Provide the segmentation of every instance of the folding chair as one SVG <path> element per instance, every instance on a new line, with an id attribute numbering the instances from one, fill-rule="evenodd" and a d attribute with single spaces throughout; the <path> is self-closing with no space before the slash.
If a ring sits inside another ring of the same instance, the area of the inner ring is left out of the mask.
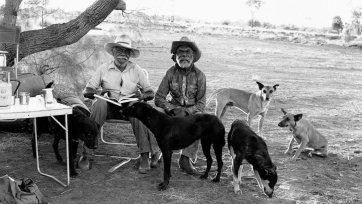
<path id="1" fill-rule="evenodd" d="M 132 160 L 136 160 L 140 158 L 140 154 L 136 157 L 132 157 L 114 156 L 113 155 L 109 157 L 120 159 L 125 159 L 125 161 L 123 161 L 120 163 L 112 167 L 107 171 L 110 172 L 110 173 L 114 171 L 119 168 L 128 163 Z M 106 144 L 116 145 L 131 146 L 137 146 L 137 144 L 133 143 L 114 142 L 106 141 L 104 138 L 104 124 L 100 129 L 100 137 L 102 142 Z M 125 120 L 109 119 L 110 120 L 106 120 L 105 123 L 117 123 L 126 124 L 130 124 L 130 122 Z M 94 155 L 97 156 L 105 156 L 103 155 Z"/>

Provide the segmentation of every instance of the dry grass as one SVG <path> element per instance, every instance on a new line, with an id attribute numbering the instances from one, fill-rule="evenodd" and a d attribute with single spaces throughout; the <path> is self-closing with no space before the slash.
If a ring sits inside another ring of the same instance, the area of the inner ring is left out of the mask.
<path id="1" fill-rule="evenodd" d="M 0 132 L 1 135 L 5 135 L 1 137 L 0 138 L 0 153 L 3 154 L 5 153 L 7 149 L 18 148 L 22 148 L 25 144 L 23 143 L 30 142 L 29 138 L 25 134 L 13 133 L 8 133 L 6 132 L 2 133 Z"/>

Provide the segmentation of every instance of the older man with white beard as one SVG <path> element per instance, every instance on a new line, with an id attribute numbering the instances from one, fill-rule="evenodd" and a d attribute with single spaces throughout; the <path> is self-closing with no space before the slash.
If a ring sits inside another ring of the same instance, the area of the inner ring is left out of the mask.
<path id="1" fill-rule="evenodd" d="M 173 41 L 171 48 L 172 59 L 175 63 L 172 67 L 168 69 L 155 95 L 155 105 L 161 109 L 158 109 L 172 116 L 185 116 L 204 112 L 206 99 L 206 75 L 193 64 L 199 60 L 201 56 L 201 52 L 197 45 L 187 37 L 183 37 L 178 41 Z M 196 142 L 181 151 L 181 155 L 178 163 L 179 163 L 180 168 L 190 175 L 196 174 L 197 172 L 190 160 L 196 161 L 199 143 L 199 139 Z M 171 95 L 171 99 L 169 101 L 167 95 Z"/>

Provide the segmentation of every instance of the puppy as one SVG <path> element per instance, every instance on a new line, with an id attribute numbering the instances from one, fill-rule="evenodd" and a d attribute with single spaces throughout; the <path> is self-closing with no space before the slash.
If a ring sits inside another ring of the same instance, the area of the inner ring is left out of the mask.
<path id="1" fill-rule="evenodd" d="M 73 108 L 73 113 L 68 116 L 68 126 L 69 144 L 70 176 L 74 177 L 78 175 L 78 174 L 75 168 L 76 164 L 75 163 L 77 154 L 78 144 L 78 140 L 82 140 L 87 148 L 92 149 L 96 149 L 98 145 L 98 138 L 99 128 L 96 122 L 89 118 L 90 114 L 89 110 L 86 109 L 84 104 L 80 104 L 81 100 L 76 97 L 68 97 L 61 99 L 57 99 L 59 103 L 72 106 Z M 64 162 L 59 152 L 58 147 L 59 142 L 61 139 L 65 140 L 65 133 L 64 129 L 59 126 L 53 119 L 49 117 L 50 118 L 41 118 L 37 119 L 37 127 L 42 126 L 50 126 L 51 132 L 54 136 L 54 140 L 52 144 L 56 158 L 59 163 Z M 63 126 L 65 123 L 65 116 L 54 116 Z M 33 156 L 36 157 L 35 150 L 35 142 L 34 135 L 33 133 L 32 144 Z M 73 102 L 79 100 L 78 105 L 71 103 Z M 38 135 L 45 132 L 38 131 Z"/>
<path id="2" fill-rule="evenodd" d="M 277 125 L 280 127 L 288 127 L 292 134 L 288 148 L 284 154 L 292 154 L 292 147 L 295 141 L 300 145 L 294 156 L 290 159 L 295 161 L 299 156 L 302 151 L 307 147 L 314 149 L 307 155 L 312 158 L 312 153 L 323 157 L 327 157 L 327 149 L 328 143 L 325 137 L 321 134 L 314 128 L 310 122 L 302 118 L 302 114 L 298 114 L 294 115 L 290 113 L 287 113 L 284 109 L 280 109 L 284 114 L 282 121 Z"/>
<path id="3" fill-rule="evenodd" d="M 172 151 L 182 149 L 190 145 L 199 138 L 201 141 L 203 152 L 207 160 L 207 167 L 204 174 L 200 178 L 205 179 L 207 178 L 213 161 L 210 153 L 211 145 L 213 145 L 218 167 L 217 174 L 212 181 L 216 183 L 220 181 L 221 170 L 223 165 L 222 158 L 222 149 L 225 144 L 225 129 L 221 121 L 216 116 L 208 114 L 197 114 L 184 117 L 172 117 L 160 112 L 147 103 L 137 102 L 123 110 L 123 114 L 127 117 L 135 117 L 142 121 L 153 133 L 162 152 L 164 164 L 164 181 L 158 185 L 158 190 L 165 190 L 168 186 L 171 175 L 171 169 L 170 171 L 171 163 Z"/>
<path id="4" fill-rule="evenodd" d="M 245 91 L 232 88 L 224 88 L 216 90 L 209 98 L 206 107 L 212 99 L 216 96 L 216 102 L 215 115 L 221 119 L 225 113 L 228 107 L 233 106 L 244 112 L 247 116 L 248 125 L 251 126 L 251 120 L 260 115 L 258 126 L 258 133 L 262 138 L 262 130 L 263 122 L 269 107 L 270 102 L 276 89 L 279 84 L 275 84 L 274 86 L 264 86 L 261 82 L 257 82 L 259 89 L 256 93 L 250 93 Z"/>
<path id="5" fill-rule="evenodd" d="M 253 166 L 254 173 L 259 186 L 267 196 L 272 197 L 274 190 L 275 184 L 277 183 L 278 175 L 277 177 L 276 166 L 272 162 L 268 152 L 267 146 L 263 139 L 256 134 L 247 124 L 246 121 L 236 120 L 232 123 L 228 136 L 228 148 L 233 160 L 232 164 L 233 178 L 234 192 L 242 194 L 239 185 L 241 181 L 241 175 L 243 167 L 243 163 L 247 162 Z"/>

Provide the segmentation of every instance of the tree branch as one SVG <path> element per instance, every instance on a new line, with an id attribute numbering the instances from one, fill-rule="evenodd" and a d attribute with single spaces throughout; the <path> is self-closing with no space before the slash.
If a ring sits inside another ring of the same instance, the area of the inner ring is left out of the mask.
<path id="1" fill-rule="evenodd" d="M 72 44 L 76 42 L 89 32 L 90 30 L 98 25 L 105 20 L 106 17 L 114 10 L 120 10 L 124 11 L 126 8 L 126 3 L 122 0 L 98 0 L 89 7 L 75 19 L 63 24 L 54 24 L 50 26 L 43 29 L 26 31 L 20 33 L 19 57 L 19 61 L 23 58 L 29 55 L 39 52 L 54 48 Z M 15 46 L 8 47 L 7 51 L 9 52 L 8 56 L 9 66 L 11 66 L 14 58 L 15 58 L 15 51 L 16 47 Z"/>

